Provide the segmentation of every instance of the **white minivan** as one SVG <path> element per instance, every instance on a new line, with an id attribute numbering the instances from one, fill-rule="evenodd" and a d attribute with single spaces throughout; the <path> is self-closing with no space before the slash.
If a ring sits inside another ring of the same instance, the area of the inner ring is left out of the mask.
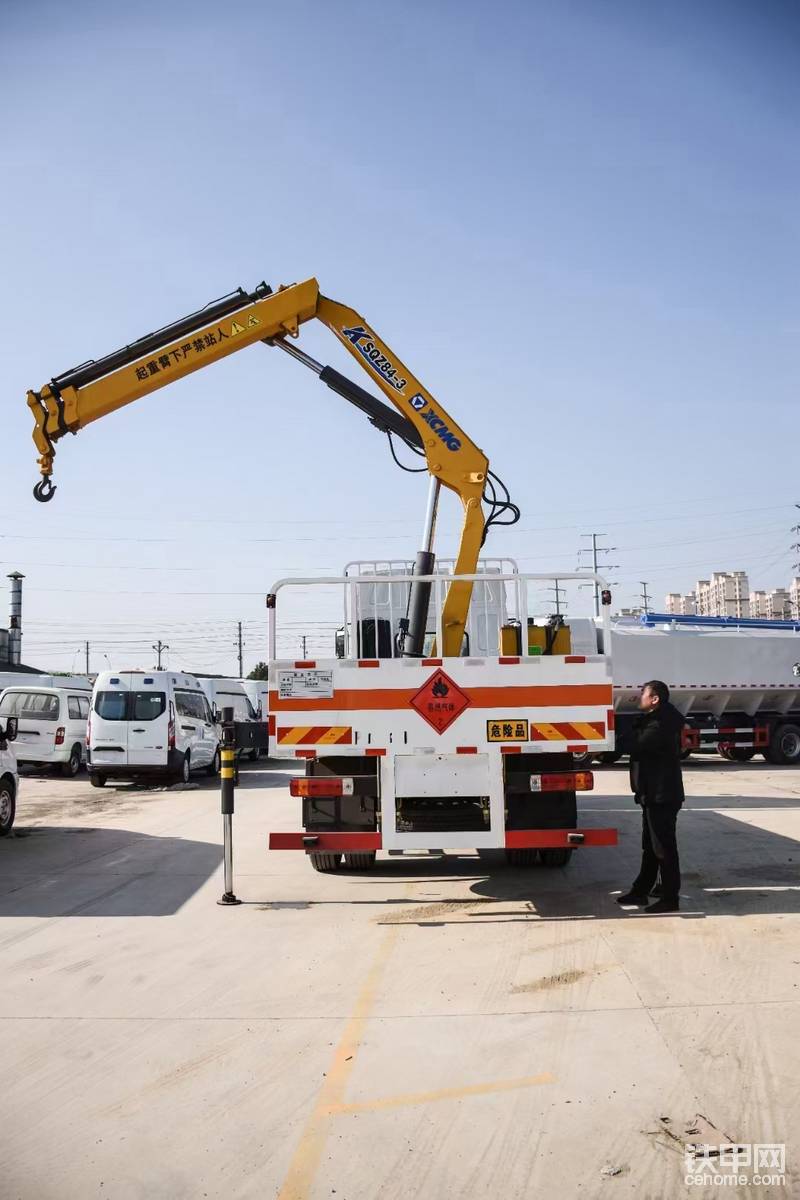
<path id="1" fill-rule="evenodd" d="M 209 776 L 219 772 L 219 731 L 205 694 L 194 676 L 170 671 L 104 672 L 98 675 L 93 692 L 88 737 L 90 783 L 101 788 L 110 778 L 125 779 L 153 776 L 188 782 L 192 771 L 204 770 Z"/>
<path id="2" fill-rule="evenodd" d="M 29 684 L 20 684 L 5 688 L 0 696 L 0 718 L 16 717 L 18 724 L 16 755 L 18 765 L 58 766 L 63 774 L 72 777 L 79 773 L 84 762 L 91 689 L 48 687 Z"/>

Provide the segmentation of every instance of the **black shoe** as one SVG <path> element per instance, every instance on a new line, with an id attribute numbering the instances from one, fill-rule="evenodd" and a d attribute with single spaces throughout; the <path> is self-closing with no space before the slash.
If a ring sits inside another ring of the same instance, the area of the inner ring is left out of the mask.
<path id="1" fill-rule="evenodd" d="M 646 914 L 674 913 L 679 911 L 679 899 L 673 900 L 663 897 L 651 904 L 645 910 Z"/>
<path id="2" fill-rule="evenodd" d="M 646 906 L 649 902 L 648 896 L 631 891 L 616 898 L 617 903 L 621 905 L 640 906 Z"/>
<path id="3" fill-rule="evenodd" d="M 658 898 L 662 898 L 664 895 L 664 888 L 663 884 L 659 882 L 660 883 L 656 883 L 649 893 L 651 897 Z"/>

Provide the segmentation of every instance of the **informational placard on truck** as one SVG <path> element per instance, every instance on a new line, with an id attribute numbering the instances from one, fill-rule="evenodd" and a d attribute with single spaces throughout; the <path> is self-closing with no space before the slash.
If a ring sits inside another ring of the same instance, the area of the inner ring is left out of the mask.
<path id="1" fill-rule="evenodd" d="M 278 691 L 279 699 L 303 699 L 330 698 L 334 695 L 333 670 L 300 669 L 278 671 Z"/>

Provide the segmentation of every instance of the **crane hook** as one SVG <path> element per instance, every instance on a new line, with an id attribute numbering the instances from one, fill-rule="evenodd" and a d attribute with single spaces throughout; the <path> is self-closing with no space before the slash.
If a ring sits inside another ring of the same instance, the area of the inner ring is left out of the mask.
<path id="1" fill-rule="evenodd" d="M 45 475 L 33 489 L 33 493 L 36 500 L 45 503 L 50 501 L 53 497 L 56 490 L 56 485 L 52 484 L 50 475 Z"/>

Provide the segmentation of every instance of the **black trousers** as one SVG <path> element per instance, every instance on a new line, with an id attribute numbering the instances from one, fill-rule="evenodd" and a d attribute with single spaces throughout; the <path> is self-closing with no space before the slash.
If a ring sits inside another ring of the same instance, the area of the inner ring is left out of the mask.
<path id="1" fill-rule="evenodd" d="M 669 805 L 642 805 L 642 858 L 640 871 L 630 890 L 637 894 L 646 896 L 654 886 L 660 868 L 664 898 L 670 901 L 678 901 L 681 881 L 676 834 L 676 821 L 679 809 Z"/>

